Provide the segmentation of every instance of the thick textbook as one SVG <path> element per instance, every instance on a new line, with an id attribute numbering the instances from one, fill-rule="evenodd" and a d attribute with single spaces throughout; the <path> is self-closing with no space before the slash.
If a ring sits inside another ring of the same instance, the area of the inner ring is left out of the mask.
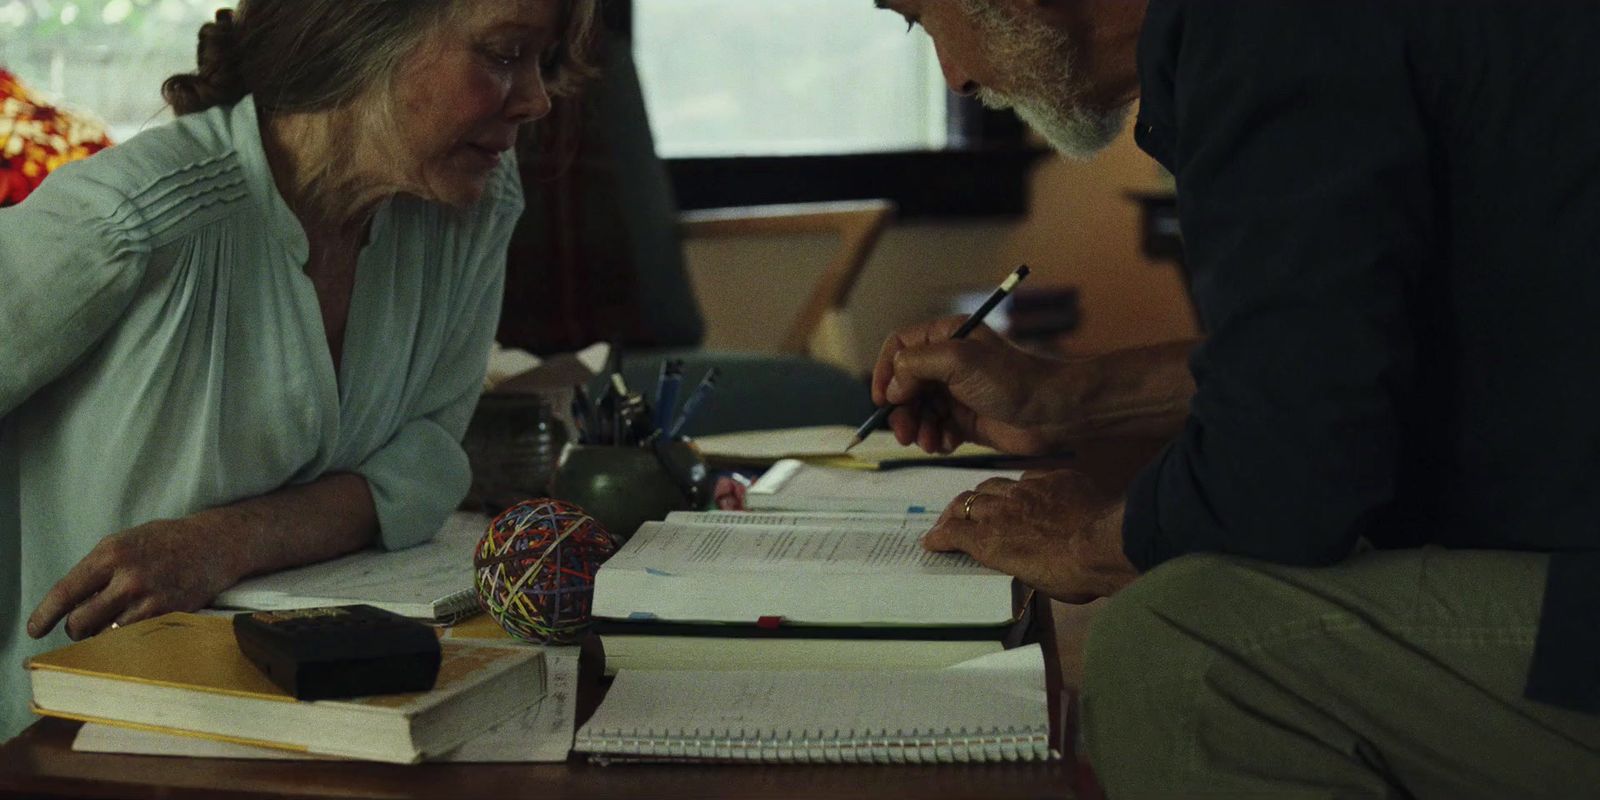
<path id="1" fill-rule="evenodd" d="M 725 512 L 679 513 L 660 523 L 648 523 L 598 572 L 595 610 L 607 675 L 630 669 L 820 669 L 849 670 L 945 666 L 1021 643 L 1027 624 L 1026 609 L 1015 607 L 1013 581 L 960 555 L 927 553 L 919 540 L 935 519 L 933 515 L 814 514 Z"/>
<path id="2" fill-rule="evenodd" d="M 1002 650 L 1019 642 L 1026 629 L 1025 619 L 1008 626 L 962 629 L 957 636 L 952 630 L 861 628 L 784 628 L 770 631 L 757 626 L 703 626 L 602 621 L 594 627 L 603 648 L 605 674 L 612 675 L 624 670 L 790 670 L 821 669 L 841 671 L 943 667 Z"/>
<path id="3" fill-rule="evenodd" d="M 578 732 L 574 749 L 601 761 L 619 760 L 748 762 L 913 763 L 1028 761 L 1053 759 L 1042 649 L 1032 644 L 943 669 L 839 673 L 826 671 L 671 672 L 625 671 L 619 674 L 597 711 Z"/>
<path id="4" fill-rule="evenodd" d="M 297 701 L 271 682 L 237 650 L 229 618 L 175 613 L 118 628 L 33 658 L 28 661 L 35 713 L 349 758 L 408 763 L 449 751 L 483 730 L 528 709 L 546 694 L 544 653 L 532 647 L 446 640 L 437 683 L 433 691 L 342 700 Z"/>
<path id="5" fill-rule="evenodd" d="M 478 611 L 471 554 L 490 522 L 485 515 L 456 511 L 433 540 L 405 550 L 389 552 L 376 549 L 364 550 L 331 560 L 247 579 L 221 593 L 212 603 L 215 608 L 267 611 L 365 603 L 400 615 L 445 625 Z"/>
<path id="6" fill-rule="evenodd" d="M 566 761 L 573 743 L 579 662 L 578 647 L 544 648 L 548 682 L 546 695 L 532 707 L 477 734 L 449 751 L 426 758 L 428 762 L 455 763 L 484 763 L 499 762 L 522 763 Z M 327 760 L 332 757 L 307 753 L 114 725 L 87 723 L 81 726 L 72 744 L 73 751 L 122 754 L 263 760 Z"/>

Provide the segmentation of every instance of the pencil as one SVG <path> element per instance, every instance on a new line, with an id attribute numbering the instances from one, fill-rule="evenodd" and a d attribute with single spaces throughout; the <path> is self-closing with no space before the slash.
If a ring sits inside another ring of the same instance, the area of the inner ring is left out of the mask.
<path id="1" fill-rule="evenodd" d="M 968 317 L 956 331 L 951 334 L 951 339 L 964 339 L 979 325 L 990 312 L 1012 292 L 1019 283 L 1029 275 L 1030 268 L 1023 264 L 1006 278 L 973 314 Z M 872 416 L 858 428 L 851 442 L 845 449 L 846 453 L 864 441 L 871 432 L 881 426 L 897 406 L 893 404 L 887 404 L 878 408 Z"/>

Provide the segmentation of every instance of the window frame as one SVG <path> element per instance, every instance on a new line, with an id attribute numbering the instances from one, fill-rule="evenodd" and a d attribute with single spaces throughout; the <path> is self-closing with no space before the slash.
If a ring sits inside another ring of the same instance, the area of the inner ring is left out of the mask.
<path id="1" fill-rule="evenodd" d="M 1033 165 L 1050 151 L 1030 141 L 1024 124 L 1011 112 L 986 109 L 976 99 L 951 94 L 947 118 L 949 144 L 942 150 L 854 153 L 824 155 L 663 158 L 680 209 L 689 210 L 739 206 L 884 198 L 897 203 L 900 219 L 1018 218 L 1028 212 L 1028 175 Z M 604 24 L 632 42 L 632 0 L 605 0 L 602 6 Z"/>

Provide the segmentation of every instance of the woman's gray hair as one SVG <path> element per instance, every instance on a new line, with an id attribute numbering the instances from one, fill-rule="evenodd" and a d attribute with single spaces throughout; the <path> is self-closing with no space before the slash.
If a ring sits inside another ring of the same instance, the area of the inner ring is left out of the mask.
<path id="1" fill-rule="evenodd" d="M 240 0 L 235 10 L 222 10 L 199 31 L 196 72 L 171 76 L 163 83 L 162 94 L 178 115 L 234 104 L 249 93 L 263 114 L 324 111 L 345 106 L 371 88 L 387 89 L 399 66 L 433 28 L 445 22 L 461 4 L 455 0 Z M 594 0 L 553 0 L 562 4 L 564 30 L 556 56 L 563 78 L 550 88 L 554 94 L 570 88 L 590 71 L 583 54 L 594 18 Z"/>

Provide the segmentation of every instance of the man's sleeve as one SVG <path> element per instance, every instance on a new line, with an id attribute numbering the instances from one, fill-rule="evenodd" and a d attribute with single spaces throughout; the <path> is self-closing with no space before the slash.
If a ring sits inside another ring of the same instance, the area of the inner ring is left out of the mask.
<path id="1" fill-rule="evenodd" d="M 1186 254 L 1207 339 L 1191 360 L 1197 388 L 1186 429 L 1130 488 L 1124 528 L 1126 554 L 1142 570 L 1187 552 L 1223 552 L 1288 564 L 1315 565 L 1337 562 L 1384 516 L 1396 491 L 1403 411 L 1413 399 L 1414 344 L 1407 302 L 1433 261 L 1435 215 L 1428 143 L 1406 61 L 1404 32 L 1391 4 L 1368 0 L 1335 3 L 1199 3 L 1187 6 L 1176 64 L 1176 173 Z"/>
<path id="2" fill-rule="evenodd" d="M 472 238 L 471 252 L 461 254 L 471 277 L 454 312 L 454 322 L 423 397 L 422 412 L 401 426 L 388 442 L 374 453 L 357 469 L 368 481 L 379 523 L 381 546 L 391 550 L 413 546 L 433 537 L 470 487 L 470 466 L 461 442 L 480 396 L 502 302 L 507 243 L 523 205 L 515 164 L 508 156 L 506 165 L 496 173 L 483 202 L 490 207 L 479 235 Z"/>

